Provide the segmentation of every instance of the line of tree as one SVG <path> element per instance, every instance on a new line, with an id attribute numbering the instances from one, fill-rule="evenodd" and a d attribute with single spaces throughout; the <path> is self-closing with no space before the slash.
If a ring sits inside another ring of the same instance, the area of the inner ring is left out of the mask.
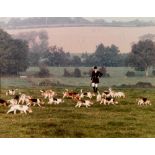
<path id="1" fill-rule="evenodd" d="M 95 52 L 91 54 L 84 53 L 80 56 L 76 55 L 73 55 L 68 52 L 65 52 L 60 46 L 60 48 L 54 45 L 49 47 L 48 44 L 48 35 L 46 31 L 42 31 L 36 32 L 37 31 L 33 31 L 31 32 L 27 32 L 23 33 L 23 32 L 13 36 L 15 38 L 22 39 L 28 42 L 30 51 L 29 54 L 29 62 L 30 66 L 38 66 L 42 61 L 46 63 L 47 65 L 52 66 L 90 66 L 94 65 L 105 66 L 123 66 L 125 65 L 124 61 L 127 56 L 127 54 L 120 54 L 119 48 L 117 46 L 113 45 L 109 46 L 105 46 L 102 44 L 97 45 L 96 48 Z"/>
<path id="2" fill-rule="evenodd" d="M 114 67 L 119 66 L 124 66 L 125 64 L 125 60 L 128 55 L 129 54 L 120 54 L 119 48 L 117 46 L 113 45 L 109 46 L 104 46 L 102 43 L 97 46 L 96 45 L 96 49 L 94 53 L 88 55 L 87 53 L 82 54 L 82 59 L 83 65 L 88 66 L 98 65 L 99 66 L 107 66 L 109 67 L 116 66 Z"/>
<path id="3" fill-rule="evenodd" d="M 36 32 L 24 34 L 20 34 L 20 35 L 13 38 L 7 33 L 0 28 L 0 70 L 2 74 L 6 74 L 17 75 L 21 72 L 23 72 L 30 66 L 39 66 L 40 64 L 44 64 L 48 66 L 76 66 L 74 67 L 83 66 L 93 66 L 95 65 L 109 67 L 109 66 L 113 67 L 120 66 L 127 66 L 134 67 L 136 70 L 145 71 L 146 76 L 148 76 L 148 69 L 155 66 L 155 43 L 150 39 L 148 39 L 148 35 L 144 36 L 138 43 L 134 43 L 132 46 L 131 52 L 126 54 L 121 54 L 118 47 L 114 45 L 106 46 L 102 43 L 96 46 L 96 50 L 92 54 L 84 53 L 81 56 L 77 55 L 73 55 L 68 52 L 65 52 L 63 49 L 56 46 L 52 46 L 48 47 L 48 36 L 46 32 Z M 151 38 L 153 37 L 155 36 L 151 36 Z"/>
<path id="4" fill-rule="evenodd" d="M 44 54 L 48 49 L 48 35 L 46 31 L 38 31 L 40 32 L 34 31 L 30 31 L 32 32 L 25 32 L 19 33 L 15 35 L 13 35 L 13 38 L 18 39 L 24 40 L 24 41 L 28 42 L 29 48 L 29 52 L 28 57 L 29 65 L 32 66 L 37 66 L 41 64 L 39 62 Z"/>
<path id="5" fill-rule="evenodd" d="M 28 67 L 29 66 L 28 61 L 28 54 L 29 50 L 27 42 L 19 39 L 13 39 L 9 34 L 5 32 L 1 29 L 0 30 L 0 71 L 2 75 L 5 74 L 14 75 L 18 75 L 20 71 L 21 72 L 25 71 Z"/>
<path id="6" fill-rule="evenodd" d="M 98 45 L 95 52 L 91 54 L 84 53 L 80 56 L 76 55 L 73 55 L 68 52 L 65 52 L 63 49 L 56 46 L 50 46 L 45 52 L 38 54 L 39 53 L 30 52 L 29 57 L 31 58 L 35 57 L 35 62 L 34 59 L 29 59 L 31 65 L 34 66 L 39 66 L 37 65 L 41 62 L 46 64 L 49 66 L 91 66 L 95 65 L 102 66 L 124 66 L 125 64 L 125 60 L 128 55 L 129 54 L 120 54 L 119 48 L 114 45 L 108 46 L 107 47 L 102 44 Z M 38 56 L 39 54 L 39 58 Z"/>
<path id="7" fill-rule="evenodd" d="M 148 39 L 144 40 L 140 40 L 139 42 L 132 45 L 132 49 L 128 56 L 126 60 L 127 65 L 135 68 L 135 70 L 140 71 L 145 71 L 145 75 L 147 76 L 149 75 L 148 70 L 151 67 L 155 66 L 155 43 L 151 40 Z"/>

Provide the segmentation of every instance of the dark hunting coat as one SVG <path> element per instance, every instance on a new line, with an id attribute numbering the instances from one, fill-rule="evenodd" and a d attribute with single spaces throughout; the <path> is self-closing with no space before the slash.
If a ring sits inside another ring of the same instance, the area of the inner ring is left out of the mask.
<path id="1" fill-rule="evenodd" d="M 103 74 L 99 71 L 98 70 L 95 74 L 95 71 L 92 71 L 92 73 L 91 77 L 92 83 L 99 83 L 99 76 L 100 78 Z"/>

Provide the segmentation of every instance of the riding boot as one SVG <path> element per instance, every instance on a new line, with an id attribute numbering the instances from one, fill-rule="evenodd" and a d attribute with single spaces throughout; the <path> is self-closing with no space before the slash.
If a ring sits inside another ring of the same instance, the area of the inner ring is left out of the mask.
<path id="1" fill-rule="evenodd" d="M 93 89 L 94 93 L 96 90 L 94 86 Z"/>
<path id="2" fill-rule="evenodd" d="M 97 86 L 95 91 L 97 94 L 98 89 Z"/>

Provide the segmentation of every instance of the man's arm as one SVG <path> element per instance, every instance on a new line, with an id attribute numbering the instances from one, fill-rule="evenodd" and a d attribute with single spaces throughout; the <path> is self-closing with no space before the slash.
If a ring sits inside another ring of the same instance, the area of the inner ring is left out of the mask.
<path id="1" fill-rule="evenodd" d="M 99 72 L 99 76 L 100 78 L 103 74 L 104 73 Z"/>

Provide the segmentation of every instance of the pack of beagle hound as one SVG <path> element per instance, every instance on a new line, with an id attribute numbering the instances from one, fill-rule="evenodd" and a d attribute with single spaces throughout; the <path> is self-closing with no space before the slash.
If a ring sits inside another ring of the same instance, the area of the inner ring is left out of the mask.
<path id="1" fill-rule="evenodd" d="M 27 114 L 28 113 L 32 113 L 32 106 L 36 106 L 40 107 L 45 106 L 45 102 L 46 103 L 50 105 L 52 104 L 57 105 L 61 104 L 65 102 L 65 100 L 72 100 L 75 104 L 76 109 L 77 107 L 79 108 L 83 106 L 87 108 L 93 105 L 95 103 L 94 102 L 105 105 L 114 105 L 118 104 L 118 98 L 124 98 L 126 97 L 124 92 L 117 92 L 109 88 L 110 89 L 103 91 L 101 94 L 99 91 L 95 94 L 94 92 L 80 90 L 80 92 L 72 91 L 67 89 L 66 88 L 62 94 L 59 94 L 59 93 L 55 91 L 50 89 L 48 90 L 40 90 L 40 96 L 37 98 L 30 95 L 24 94 L 26 93 L 20 93 L 16 91 L 19 89 L 13 89 L 7 90 L 5 94 L 6 94 L 7 98 L 9 95 L 11 98 L 7 100 L 1 98 L 0 101 L 0 105 L 2 105 L 6 107 L 9 107 L 9 110 L 7 112 L 7 114 L 12 112 L 12 113 L 16 114 L 18 112 Z M 147 98 L 146 97 L 142 97 L 136 100 L 138 105 L 141 106 L 147 105 L 151 105 L 151 101 Z M 58 93 L 61 97 L 57 97 Z"/>

